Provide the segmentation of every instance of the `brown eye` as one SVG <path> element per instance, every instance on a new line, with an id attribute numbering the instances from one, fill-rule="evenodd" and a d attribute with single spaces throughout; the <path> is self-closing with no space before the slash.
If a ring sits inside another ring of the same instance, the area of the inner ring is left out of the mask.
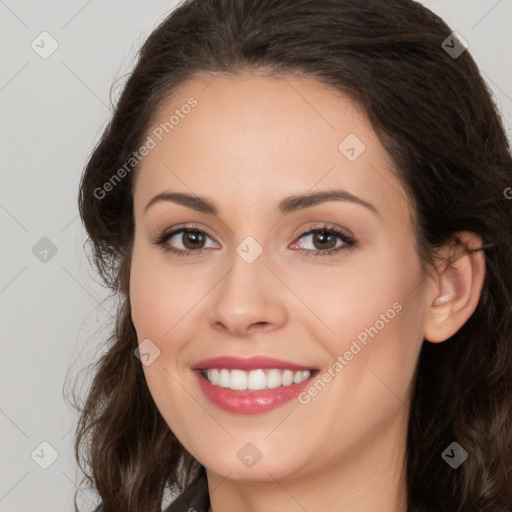
<path id="1" fill-rule="evenodd" d="M 205 242 L 206 238 L 204 233 L 199 231 L 183 230 L 181 236 L 181 240 L 185 248 L 191 250 L 204 248 L 202 246 Z"/>
<path id="2" fill-rule="evenodd" d="M 312 229 L 300 235 L 297 242 L 291 246 L 308 255 L 318 256 L 323 255 L 332 255 L 345 249 L 353 249 L 356 245 L 356 241 L 351 237 L 336 229 L 324 226 L 316 229 Z M 305 248 L 302 246 L 308 244 L 301 240 L 310 238 L 310 242 L 311 248 Z"/>
<path id="3" fill-rule="evenodd" d="M 207 249 L 206 245 L 209 239 L 212 243 L 209 248 L 217 248 L 221 246 L 213 241 L 211 237 L 201 229 L 189 227 L 175 229 L 171 232 L 165 233 L 159 236 L 152 242 L 162 248 L 166 252 L 172 253 L 179 256 L 197 256 L 203 253 Z"/>
<path id="4" fill-rule="evenodd" d="M 313 234 L 312 240 L 314 245 L 320 250 L 326 250 L 334 248 L 336 245 L 336 238 L 339 238 L 335 235 L 331 234 L 327 231 L 322 230 L 317 232 Z"/>

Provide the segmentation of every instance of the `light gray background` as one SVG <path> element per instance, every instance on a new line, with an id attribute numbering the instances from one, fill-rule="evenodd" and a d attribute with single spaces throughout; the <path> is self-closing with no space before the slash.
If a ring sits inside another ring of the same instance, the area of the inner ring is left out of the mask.
<path id="1" fill-rule="evenodd" d="M 109 99 L 111 85 L 131 69 L 137 49 L 160 20 L 177 4 L 173 1 L 69 0 L 56 1 L 0 0 L 0 41 L 1 167 L 2 185 L 0 189 L 1 253 L 0 296 L 1 317 L 0 478 L 0 512 L 19 512 L 33 510 L 44 512 L 71 511 L 75 483 L 80 475 L 74 461 L 72 447 L 75 416 L 64 400 L 77 376 L 87 385 L 89 376 L 78 373 L 101 353 L 103 343 L 113 323 L 113 307 L 82 250 L 85 234 L 78 216 L 77 191 L 82 169 L 110 114 Z M 424 0 L 424 4 L 438 14 L 466 40 L 501 110 L 510 140 L 512 112 L 512 0 Z M 58 50 L 44 60 L 30 46 L 44 30 L 58 42 Z M 56 254 L 43 263 L 33 252 L 33 247 L 45 236 L 58 248 Z M 35 463 L 51 462 L 51 450 L 41 442 L 49 443 L 59 455 L 46 470 Z M 93 510 L 96 500 L 86 494 L 80 502 L 85 510 Z M 112 95 L 117 100 L 118 87 Z"/>

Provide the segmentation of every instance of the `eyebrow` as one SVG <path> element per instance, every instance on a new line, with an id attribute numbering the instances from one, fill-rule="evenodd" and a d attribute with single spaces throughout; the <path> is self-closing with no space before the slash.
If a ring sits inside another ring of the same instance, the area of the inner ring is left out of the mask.
<path id="1" fill-rule="evenodd" d="M 357 204 L 363 206 L 379 216 L 380 215 L 375 206 L 344 190 L 328 190 L 294 195 L 286 197 L 279 202 L 277 209 L 280 214 L 285 215 L 295 211 L 329 201 L 345 201 Z M 153 197 L 146 206 L 144 212 L 145 212 L 153 205 L 162 201 L 168 201 L 173 202 L 206 214 L 218 216 L 219 211 L 213 202 L 206 198 L 184 193 L 166 192 L 162 192 Z"/>

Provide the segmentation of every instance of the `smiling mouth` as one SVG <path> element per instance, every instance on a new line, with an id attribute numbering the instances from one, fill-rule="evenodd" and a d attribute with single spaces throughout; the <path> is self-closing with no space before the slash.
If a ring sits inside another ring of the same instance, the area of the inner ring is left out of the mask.
<path id="1" fill-rule="evenodd" d="M 301 383 L 315 375 L 319 371 L 314 369 L 308 370 L 300 370 L 296 371 L 288 369 L 269 368 L 246 371 L 238 369 L 212 368 L 199 370 L 202 377 L 212 385 L 236 391 L 257 391 L 282 387 L 289 387 Z"/>

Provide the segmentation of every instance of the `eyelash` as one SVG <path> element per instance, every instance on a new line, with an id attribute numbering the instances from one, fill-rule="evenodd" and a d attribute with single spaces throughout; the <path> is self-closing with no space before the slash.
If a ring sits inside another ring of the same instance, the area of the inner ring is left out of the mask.
<path id="1" fill-rule="evenodd" d="M 334 235 L 341 239 L 344 245 L 334 249 L 321 250 L 301 249 L 297 249 L 298 252 L 305 253 L 309 256 L 317 257 L 320 256 L 332 256 L 343 250 L 353 250 L 357 245 L 356 240 L 332 226 L 325 223 L 322 227 L 306 230 L 298 235 L 297 240 L 307 235 L 314 234 L 318 232 L 323 232 L 329 235 Z M 204 230 L 191 226 L 180 226 L 167 233 L 165 232 L 150 242 L 160 247 L 166 253 L 172 253 L 179 257 L 197 257 L 209 249 L 188 250 L 176 249 L 164 245 L 166 242 L 175 235 L 179 233 L 201 233 L 211 238 Z M 189 253 L 195 253 L 193 256 Z"/>

